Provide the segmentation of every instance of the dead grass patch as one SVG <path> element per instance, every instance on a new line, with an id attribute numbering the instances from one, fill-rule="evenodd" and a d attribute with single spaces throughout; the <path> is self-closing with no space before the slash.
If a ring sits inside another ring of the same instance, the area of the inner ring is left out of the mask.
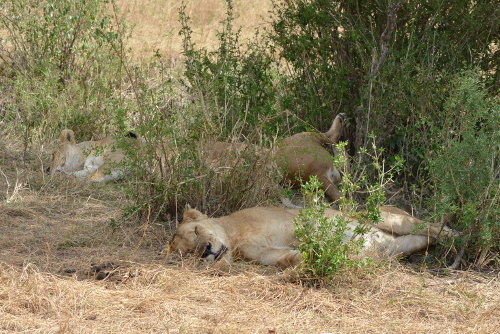
<path id="1" fill-rule="evenodd" d="M 397 266 L 364 280 L 339 285 L 329 289 L 314 289 L 287 282 L 282 273 L 264 274 L 253 272 L 251 266 L 245 271 L 224 275 L 214 275 L 209 271 L 199 271 L 160 265 L 134 263 L 129 266 L 127 278 L 119 282 L 86 280 L 82 281 L 41 271 L 38 267 L 28 264 L 20 268 L 1 263 L 0 268 L 1 277 L 0 294 L 0 329 L 29 332 L 89 333 L 93 332 L 122 333 L 164 332 L 173 333 L 266 333 L 273 329 L 278 333 L 389 333 L 396 332 L 423 333 L 436 332 L 459 333 L 494 333 L 498 327 L 499 308 L 498 283 L 495 278 L 490 278 L 471 273 L 460 273 L 461 281 L 455 284 L 447 284 L 446 280 L 416 274 Z"/>
<path id="2" fill-rule="evenodd" d="M 178 33 L 181 27 L 179 21 L 178 13 L 182 0 L 165 1 L 159 0 L 145 0 L 141 1 L 131 0 L 117 0 L 117 4 L 121 12 L 132 26 L 132 37 L 127 44 L 132 50 L 133 56 L 137 59 L 146 59 L 154 55 L 156 51 L 168 58 L 176 58 L 182 53 L 182 40 Z M 193 25 L 193 42 L 199 47 L 206 47 L 210 50 L 213 49 L 213 43 L 216 39 L 217 30 L 221 28 L 219 23 L 225 18 L 226 8 L 226 2 L 219 0 L 199 0 L 197 1 L 185 1 L 187 15 L 191 18 Z M 252 1 L 234 0 L 235 18 L 235 28 L 241 28 L 241 37 L 244 41 L 253 37 L 255 28 L 268 26 L 268 12 L 271 8 L 271 0 L 258 0 Z"/>

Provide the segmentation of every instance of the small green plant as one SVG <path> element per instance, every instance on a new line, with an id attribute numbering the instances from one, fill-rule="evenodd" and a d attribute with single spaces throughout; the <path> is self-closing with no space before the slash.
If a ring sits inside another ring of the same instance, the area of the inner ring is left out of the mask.
<path id="1" fill-rule="evenodd" d="M 349 168 L 343 168 L 348 162 L 345 155 L 339 153 L 335 157 L 335 165 L 343 171 L 343 177 L 340 185 L 340 189 L 344 196 L 339 200 L 339 205 L 343 211 L 353 214 L 357 211 L 360 205 L 359 202 L 363 201 L 364 212 L 357 213 L 357 217 L 364 223 L 371 223 L 376 224 L 381 218 L 379 207 L 386 202 L 386 190 L 394 181 L 396 177 L 403 167 L 404 161 L 401 157 L 397 155 L 392 158 L 389 164 L 384 157 L 384 148 L 377 146 L 375 136 L 371 134 L 368 148 L 361 148 L 357 158 Z M 338 150 L 344 150 L 346 143 L 339 143 Z"/>
<path id="2" fill-rule="evenodd" d="M 346 148 L 346 143 L 338 143 L 334 163 L 344 174 L 340 189 L 344 196 L 338 202 L 343 214 L 332 219 L 326 218 L 324 214 L 328 206 L 323 200 L 324 194 L 317 177 L 312 177 L 302 188 L 304 199 L 304 207 L 295 220 L 296 230 L 296 235 L 300 243 L 299 249 L 303 255 L 304 260 L 303 271 L 306 276 L 315 282 L 329 279 L 341 269 L 358 266 L 364 266 L 370 263 L 370 259 L 357 256 L 363 245 L 363 238 L 359 236 L 367 232 L 369 224 L 377 224 L 381 219 L 380 206 L 386 202 L 385 190 L 403 166 L 403 160 L 395 156 L 389 168 L 383 156 L 383 149 L 377 147 L 374 136 L 370 136 L 371 140 L 371 146 L 359 153 L 359 158 L 351 168 L 347 168 L 348 161 L 345 155 L 339 153 Z M 349 230 L 350 217 L 356 217 L 358 224 L 354 230 Z M 359 204 L 359 191 L 366 194 L 361 197 L 365 204 Z M 357 172 L 351 174 L 352 169 Z"/>
<path id="3" fill-rule="evenodd" d="M 295 232 L 300 244 L 298 248 L 303 256 L 303 265 L 302 269 L 305 276 L 313 280 L 313 282 L 330 279 L 336 273 L 343 268 L 361 265 L 361 261 L 353 259 L 352 255 L 357 254 L 362 244 L 362 239 L 354 239 L 346 237 L 348 229 L 349 220 L 343 216 L 338 216 L 333 219 L 325 217 L 324 213 L 328 206 L 323 200 L 324 193 L 321 188 L 321 184 L 316 177 L 311 177 L 310 181 L 303 185 L 302 189 L 305 207 L 301 209 L 294 221 L 296 227 Z"/>

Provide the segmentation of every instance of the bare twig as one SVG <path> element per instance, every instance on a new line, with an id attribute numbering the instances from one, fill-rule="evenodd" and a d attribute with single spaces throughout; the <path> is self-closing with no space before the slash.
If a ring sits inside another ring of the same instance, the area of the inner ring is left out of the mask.
<path id="1" fill-rule="evenodd" d="M 368 136 L 370 120 L 371 105 L 373 85 L 373 79 L 377 74 L 387 58 L 390 51 L 388 45 L 390 38 L 396 27 L 396 14 L 401 6 L 401 2 L 397 2 L 397 3 L 390 5 L 387 11 L 387 24 L 385 29 L 381 36 L 380 40 L 380 44 L 381 52 L 380 57 L 377 57 L 377 52 L 376 47 L 373 48 L 372 53 L 372 65 L 370 73 L 371 75 L 369 87 L 368 109 L 367 113 L 366 126 L 366 139 Z M 366 148 L 367 140 L 365 141 L 364 147 Z"/>

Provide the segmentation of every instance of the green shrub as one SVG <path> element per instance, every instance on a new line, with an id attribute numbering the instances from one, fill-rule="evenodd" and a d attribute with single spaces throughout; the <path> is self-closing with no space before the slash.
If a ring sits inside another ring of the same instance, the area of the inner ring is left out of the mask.
<path id="1" fill-rule="evenodd" d="M 440 0 L 418 1 L 360 1 L 293 0 L 289 1 L 274 1 L 271 36 L 281 61 L 286 64 L 285 75 L 281 78 L 282 106 L 319 129 L 327 129 L 334 113 L 345 112 L 350 120 L 345 139 L 349 141 L 349 153 L 353 155 L 362 147 L 368 147 L 370 133 L 377 135 L 379 146 L 384 147 L 386 158 L 399 153 L 406 162 L 400 181 L 419 185 L 426 180 L 425 171 L 421 168 L 430 146 L 433 134 L 428 132 L 433 124 L 443 117 L 444 93 L 456 73 L 474 64 L 480 66 L 491 95 L 497 94 L 500 86 L 498 47 L 500 35 L 500 21 L 496 19 L 499 8 L 491 2 L 464 1 L 444 3 Z"/>
<path id="2" fill-rule="evenodd" d="M 222 24 L 222 32 L 218 33 L 219 44 L 213 52 L 203 49 L 197 50 L 191 42 L 191 32 L 189 19 L 181 7 L 180 12 L 184 42 L 184 75 L 178 80 L 170 73 L 175 70 L 163 62 L 152 60 L 150 71 L 138 68 L 132 74 L 137 104 L 137 133 L 145 138 L 144 146 L 131 158 L 132 169 L 137 171 L 135 180 L 128 185 L 128 191 L 137 204 L 131 211 L 154 218 L 177 218 L 187 203 L 209 214 L 222 214 L 266 203 L 279 192 L 280 173 L 272 164 L 271 153 L 264 149 L 272 144 L 273 138 L 266 133 L 275 112 L 272 92 L 271 59 L 254 44 L 245 47 L 238 42 L 239 33 L 232 28 L 232 5 L 229 0 L 227 18 Z M 222 165 L 207 162 L 207 151 L 218 141 L 248 145 L 244 149 L 231 152 Z M 150 74 L 159 75 L 163 79 L 154 86 L 146 84 L 152 81 Z M 118 120 L 117 124 L 124 124 L 127 120 Z"/>
<path id="3" fill-rule="evenodd" d="M 343 195 L 338 202 L 342 215 L 331 219 L 325 218 L 324 213 L 328 206 L 323 200 L 324 193 L 316 177 L 312 177 L 310 181 L 303 185 L 304 207 L 295 220 L 296 230 L 296 235 L 299 241 L 299 249 L 303 255 L 304 261 L 302 270 L 306 278 L 316 282 L 330 279 L 335 273 L 344 268 L 364 266 L 372 262 L 369 258 L 362 259 L 358 254 L 363 245 L 363 239 L 356 237 L 366 232 L 370 225 L 375 225 L 382 219 L 380 210 L 380 206 L 386 203 L 386 190 L 391 184 L 403 165 L 403 160 L 396 155 L 391 164 L 387 164 L 383 156 L 383 149 L 376 146 L 375 137 L 371 135 L 371 144 L 367 150 L 363 149 L 358 155 L 358 159 L 348 168 L 346 155 L 336 154 L 334 161 L 336 167 L 343 171 L 344 176 L 339 188 Z M 358 224 L 351 239 L 346 237 L 347 226 L 351 220 L 350 216 L 355 217 Z M 339 152 L 345 149 L 346 143 L 341 141 L 336 148 Z"/>
<path id="4" fill-rule="evenodd" d="M 184 84 L 188 92 L 194 99 L 199 111 L 199 118 L 203 121 L 205 130 L 211 132 L 212 136 L 221 137 L 224 141 L 228 138 L 242 140 L 246 137 L 253 141 L 266 141 L 262 136 L 262 130 L 258 126 L 264 127 L 269 134 L 273 134 L 272 120 L 278 111 L 276 102 L 277 94 L 274 84 L 274 62 L 270 51 L 271 45 L 264 40 L 260 39 L 257 31 L 254 41 L 244 45 L 239 40 L 239 30 L 235 30 L 233 24 L 233 6 L 231 0 L 227 0 L 227 18 L 221 23 L 222 27 L 217 35 L 218 45 L 212 52 L 205 48 L 197 49 L 191 40 L 190 19 L 181 7 L 180 16 L 182 27 L 180 33 L 183 39 L 185 61 Z"/>
<path id="5" fill-rule="evenodd" d="M 445 116 L 436 126 L 434 142 L 436 148 L 428 157 L 427 164 L 434 188 L 431 205 L 435 206 L 437 215 L 448 217 L 451 222 L 451 227 L 461 232 L 461 237 L 456 240 L 457 245 L 466 249 L 467 256 L 483 265 L 490 252 L 498 252 L 500 245 L 500 111 L 498 98 L 489 98 L 481 85 L 478 71 L 469 70 L 457 75 L 450 89 L 444 106 Z"/>
<path id="6" fill-rule="evenodd" d="M 357 254 L 362 244 L 362 240 L 346 239 L 346 232 L 348 229 L 349 219 L 344 216 L 338 216 L 333 219 L 325 217 L 324 213 L 328 206 L 323 200 L 324 193 L 321 188 L 321 184 L 315 176 L 302 186 L 302 193 L 304 197 L 304 208 L 300 210 L 298 216 L 294 219 L 296 236 L 299 241 L 298 249 L 302 253 L 303 261 L 301 268 L 302 275 L 314 283 L 331 279 L 339 270 L 350 267 L 361 265 L 362 262 L 353 258 L 353 255 Z"/>
<path id="7" fill-rule="evenodd" d="M 15 98 L 9 116 L 11 127 L 25 135 L 26 144 L 41 137 L 55 136 L 63 128 L 72 127 L 80 140 L 89 139 L 110 131 L 114 109 L 121 101 L 115 93 L 121 84 L 120 68 L 123 60 L 122 44 L 126 29 L 122 22 L 115 21 L 116 7 L 114 13 L 108 10 L 109 1 L 97 0 L 77 0 L 73 1 L 53 0 L 9 0 L 0 2 L 0 30 L 4 32 L 0 47 L 0 58 L 4 67 L 2 82 L 8 87 L 8 92 Z"/>
<path id="8" fill-rule="evenodd" d="M 404 161 L 400 156 L 396 155 L 390 158 L 385 158 L 385 150 L 377 145 L 375 135 L 370 135 L 370 142 L 367 149 L 361 148 L 356 157 L 349 160 L 344 154 L 337 154 L 335 157 L 335 165 L 343 172 L 343 177 L 340 185 L 340 189 L 344 196 L 340 199 L 339 204 L 343 211 L 355 213 L 360 206 L 365 209 L 366 214 L 358 214 L 359 218 L 364 222 L 376 223 L 381 219 L 379 209 L 380 206 L 386 202 L 386 191 L 394 185 L 394 181 L 404 165 Z M 346 142 L 342 142 L 337 145 L 337 150 L 344 151 L 346 146 Z"/>

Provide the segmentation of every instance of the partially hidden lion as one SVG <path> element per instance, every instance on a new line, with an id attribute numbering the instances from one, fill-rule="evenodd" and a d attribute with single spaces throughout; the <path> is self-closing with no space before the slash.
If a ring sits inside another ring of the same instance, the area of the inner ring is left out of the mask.
<path id="1" fill-rule="evenodd" d="M 293 219 L 298 215 L 299 210 L 274 207 L 254 207 L 235 212 L 227 216 L 216 218 L 211 218 L 195 209 L 187 208 L 183 214 L 183 220 L 177 229 L 169 245 L 171 251 L 178 251 L 182 254 L 194 253 L 211 261 L 223 259 L 228 262 L 235 258 L 257 262 L 263 264 L 285 268 L 298 265 L 302 261 L 301 253 L 296 249 L 298 242 L 295 236 Z M 425 223 L 402 210 L 394 207 L 381 207 L 383 221 L 377 224 L 377 227 L 371 226 L 368 232 L 358 237 L 364 238 L 364 250 L 374 249 L 379 256 L 406 256 L 425 249 L 441 235 L 453 236 L 454 234 L 450 228 L 434 223 Z M 354 236 L 354 230 L 358 224 L 357 220 L 352 218 L 345 236 L 345 242 Z M 340 215 L 339 211 L 327 209 L 324 215 L 330 218 Z M 425 227 L 415 233 L 417 225 Z"/>
<path id="2" fill-rule="evenodd" d="M 338 185 L 341 180 L 341 175 L 338 169 L 334 166 L 333 157 L 325 147 L 329 145 L 336 145 L 339 141 L 343 132 L 345 118 L 345 114 L 341 113 L 336 116 L 330 128 L 326 133 L 304 132 L 293 135 L 282 140 L 277 149 L 276 156 L 276 161 L 278 165 L 285 173 L 285 178 L 295 185 L 307 182 L 311 176 L 317 176 L 326 195 L 333 201 L 337 201 L 341 196 Z"/>
<path id="3" fill-rule="evenodd" d="M 260 156 L 267 152 L 266 149 L 253 145 L 241 142 L 208 141 L 203 145 L 202 145 L 200 154 L 207 167 L 215 170 L 222 169 L 230 169 L 234 167 L 242 157 L 246 155 L 253 156 Z"/>
<path id="4" fill-rule="evenodd" d="M 51 175 L 58 173 L 62 173 L 68 175 L 73 175 L 78 178 L 93 182 L 104 182 L 121 178 L 127 173 L 122 168 L 117 166 L 125 157 L 124 151 L 116 147 L 116 140 L 112 137 L 106 137 L 97 141 L 87 141 L 76 144 L 74 132 L 70 129 L 65 129 L 61 131 L 59 139 L 59 148 L 53 152 L 49 169 Z M 135 135 L 130 135 L 130 137 L 135 137 Z"/>

